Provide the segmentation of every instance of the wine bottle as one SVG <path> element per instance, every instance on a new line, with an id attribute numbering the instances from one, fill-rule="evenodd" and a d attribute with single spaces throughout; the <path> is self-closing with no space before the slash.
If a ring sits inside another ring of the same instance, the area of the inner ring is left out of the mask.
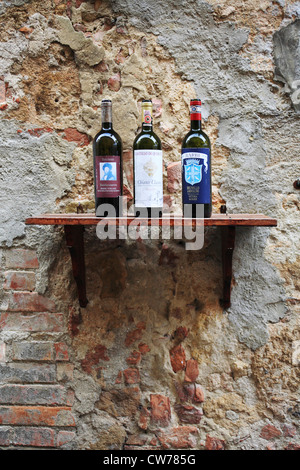
<path id="1" fill-rule="evenodd" d="M 133 148 L 134 152 L 134 208 L 136 216 L 147 217 L 161 217 L 163 205 L 163 167 L 161 142 L 159 138 L 153 131 L 153 123 L 152 100 L 142 100 L 142 127 L 141 131 L 134 140 Z"/>
<path id="2" fill-rule="evenodd" d="M 121 197 L 123 193 L 123 176 L 122 153 L 122 142 L 120 137 L 114 130 L 112 124 L 112 104 L 111 100 L 102 100 L 101 109 L 102 126 L 100 132 L 98 132 L 93 141 L 94 177 L 95 201 L 96 216 L 121 216 Z"/>
<path id="3" fill-rule="evenodd" d="M 183 139 L 181 152 L 182 160 L 182 193 L 183 211 L 184 217 L 203 217 L 207 218 L 211 217 L 212 209 L 211 186 L 211 146 L 209 138 L 202 130 L 201 125 L 201 101 L 197 99 L 190 100 L 190 112 L 191 126 L 190 130 Z"/>

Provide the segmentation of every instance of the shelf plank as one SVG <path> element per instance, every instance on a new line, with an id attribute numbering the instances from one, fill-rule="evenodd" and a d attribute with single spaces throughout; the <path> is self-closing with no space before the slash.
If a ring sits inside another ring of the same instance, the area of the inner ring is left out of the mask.
<path id="1" fill-rule="evenodd" d="M 96 225 L 100 222 L 107 224 L 119 226 L 137 225 L 138 224 L 145 226 L 196 226 L 194 225 L 214 226 L 277 226 L 277 220 L 271 217 L 260 214 L 212 214 L 211 218 L 201 219 L 190 219 L 177 216 L 163 216 L 162 218 L 148 219 L 138 217 L 136 218 L 131 216 L 116 218 L 105 218 L 97 217 L 93 214 L 77 214 L 72 213 L 68 214 L 44 214 L 34 217 L 27 218 L 25 222 L 28 225 Z"/>
<path id="2" fill-rule="evenodd" d="M 211 218 L 203 219 L 190 219 L 177 216 L 167 215 L 161 218 L 151 219 L 144 219 L 139 217 L 103 218 L 97 217 L 93 214 L 73 214 L 45 214 L 34 217 L 27 218 L 25 222 L 28 225 L 47 225 L 64 226 L 66 241 L 71 257 L 73 273 L 77 286 L 79 303 L 82 308 L 86 307 L 88 300 L 86 296 L 85 262 L 84 259 L 84 227 L 96 225 L 99 223 L 105 225 L 109 224 L 115 226 L 170 226 L 174 227 L 179 226 L 189 227 L 206 226 L 220 226 L 222 234 L 222 259 L 223 281 L 223 297 L 220 302 L 224 309 L 230 308 L 231 302 L 232 268 L 232 260 L 235 242 L 235 236 L 236 226 L 277 226 L 277 220 L 262 214 L 213 214 Z"/>

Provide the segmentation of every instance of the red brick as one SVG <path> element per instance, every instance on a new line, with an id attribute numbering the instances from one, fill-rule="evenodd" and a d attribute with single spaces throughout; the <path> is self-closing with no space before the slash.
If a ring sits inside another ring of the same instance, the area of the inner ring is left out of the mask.
<path id="1" fill-rule="evenodd" d="M 35 273 L 33 272 L 9 271 L 5 273 L 5 278 L 4 289 L 20 290 L 25 291 L 33 291 L 35 287 Z"/>
<path id="2" fill-rule="evenodd" d="M 186 364 L 185 378 L 183 379 L 187 382 L 195 382 L 199 374 L 199 369 L 197 361 L 194 359 L 189 359 Z"/>
<path id="3" fill-rule="evenodd" d="M 159 431 L 157 436 L 161 444 L 164 449 L 179 449 L 196 448 L 197 444 L 198 430 L 195 426 L 181 426 L 179 427 L 172 428 L 165 431 Z"/>
<path id="4" fill-rule="evenodd" d="M 109 89 L 112 91 L 117 92 L 120 90 L 121 86 L 121 77 L 119 73 L 118 73 L 111 77 L 110 77 L 107 84 Z"/>
<path id="5" fill-rule="evenodd" d="M 65 388 L 59 385 L 13 385 L 9 384 L 0 386 L 0 404 L 31 405 L 72 405 L 73 399 L 73 393 L 69 393 Z"/>
<path id="6" fill-rule="evenodd" d="M 127 346 L 127 347 L 131 345 L 137 340 L 141 339 L 143 334 L 143 330 L 145 329 L 145 325 L 143 322 L 139 322 L 136 329 L 131 331 L 127 333 L 125 340 L 125 346 Z"/>
<path id="7" fill-rule="evenodd" d="M 58 361 L 68 361 L 69 359 L 68 348 L 66 344 L 62 342 L 58 343 L 56 343 L 54 344 L 55 356 L 55 360 Z"/>
<path id="8" fill-rule="evenodd" d="M 291 425 L 287 424 L 284 424 L 282 428 L 283 432 L 285 437 L 293 437 L 295 436 L 297 432 L 297 428 L 292 424 Z"/>
<path id="9" fill-rule="evenodd" d="M 125 383 L 128 384 L 132 384 L 139 383 L 140 381 L 140 377 L 139 370 L 134 368 L 129 368 L 123 371 Z"/>
<path id="10" fill-rule="evenodd" d="M 300 444 L 296 443 L 290 443 L 283 449 L 286 450 L 300 450 Z"/>
<path id="11" fill-rule="evenodd" d="M 137 351 L 132 351 L 131 355 L 126 359 L 126 362 L 131 365 L 138 365 L 140 363 L 141 359 L 141 352 Z"/>
<path id="12" fill-rule="evenodd" d="M 177 414 L 179 418 L 182 423 L 195 424 L 199 424 L 203 415 L 203 414 L 202 410 L 194 407 L 190 405 L 175 405 L 175 409 Z"/>
<path id="13" fill-rule="evenodd" d="M 60 332 L 64 331 L 64 318 L 63 314 L 57 313 L 40 313 L 33 315 L 23 315 L 19 313 L 0 313 L 0 329 L 7 331 L 25 331 L 38 332 L 42 331 L 53 332 Z"/>
<path id="14" fill-rule="evenodd" d="M 30 341 L 24 342 L 20 341 L 13 344 L 13 353 L 12 357 L 14 361 L 18 360 L 29 361 L 27 360 L 36 361 L 49 361 L 53 360 L 53 342 L 37 341 Z"/>
<path id="15" fill-rule="evenodd" d="M 193 401 L 196 403 L 200 403 L 204 402 L 205 399 L 204 392 L 200 385 L 196 384 L 195 385 L 195 393 Z"/>
<path id="16" fill-rule="evenodd" d="M 93 367 L 93 366 L 98 365 L 100 360 L 109 361 L 109 357 L 107 355 L 107 350 L 106 346 L 99 344 L 92 350 L 88 351 L 85 357 L 81 362 L 81 365 L 84 371 L 88 373 L 92 373 Z"/>
<path id="17" fill-rule="evenodd" d="M 170 402 L 169 398 L 159 394 L 150 394 L 151 414 L 151 422 L 160 426 L 164 427 L 168 425 L 170 421 L 171 417 L 171 413 Z"/>
<path id="18" fill-rule="evenodd" d="M 176 346 L 170 350 L 170 355 L 171 365 L 175 373 L 181 370 L 184 370 L 186 365 L 186 361 L 185 352 L 181 344 Z"/>
<path id="19" fill-rule="evenodd" d="M 148 427 L 150 419 L 150 413 L 147 408 L 143 407 L 142 408 L 140 412 L 138 423 L 138 425 L 141 429 L 146 430 Z"/>
<path id="20" fill-rule="evenodd" d="M 68 141 L 77 143 L 80 147 L 83 147 L 89 145 L 90 141 L 88 135 L 77 131 L 77 129 L 73 128 L 67 128 L 65 129 L 64 130 L 64 138 Z"/>
<path id="21" fill-rule="evenodd" d="M 75 426 L 75 421 L 70 409 L 72 408 L 66 407 L 31 406 L 0 406 L 0 425 L 18 425 L 63 426 L 71 427 Z"/>
<path id="22" fill-rule="evenodd" d="M 35 292 L 13 292 L 9 294 L 8 301 L 8 306 L 7 311 L 20 312 L 47 312 L 45 311 L 54 312 L 55 310 L 55 303 L 50 299 L 38 294 Z"/>
<path id="23" fill-rule="evenodd" d="M 6 254 L 6 268 L 16 268 L 23 269 L 38 268 L 39 265 L 36 252 L 34 250 L 24 249 L 10 249 Z"/>
<path id="24" fill-rule="evenodd" d="M 142 355 L 143 355 L 150 351 L 151 350 L 149 346 L 145 343 L 139 343 L 138 348 Z"/>
<path id="25" fill-rule="evenodd" d="M 206 438 L 205 449 L 208 450 L 225 450 L 225 441 L 217 438 L 211 437 L 207 435 Z"/>
<path id="26" fill-rule="evenodd" d="M 187 336 L 190 330 L 185 327 L 181 326 L 177 328 L 174 333 L 174 337 L 178 342 L 182 342 Z"/>
<path id="27" fill-rule="evenodd" d="M 16 446 L 37 447 L 55 447 L 55 430 L 48 428 L 39 428 L 29 427 L 15 427 L 13 430 L 13 436 L 11 444 Z"/>
<path id="28" fill-rule="evenodd" d="M 180 190 L 181 178 L 181 163 L 179 162 L 173 162 L 168 165 L 167 170 L 167 182 L 168 180 L 167 188 L 170 193 L 175 193 L 179 188 Z"/>
<path id="29" fill-rule="evenodd" d="M 264 426 L 261 431 L 260 437 L 267 440 L 270 440 L 277 437 L 281 436 L 281 431 L 274 426 L 269 424 L 265 426 Z"/>

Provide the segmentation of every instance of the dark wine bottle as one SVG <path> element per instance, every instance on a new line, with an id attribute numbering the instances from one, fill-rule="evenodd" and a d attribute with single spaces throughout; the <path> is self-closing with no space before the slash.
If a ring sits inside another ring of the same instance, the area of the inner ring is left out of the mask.
<path id="1" fill-rule="evenodd" d="M 161 142 L 158 136 L 153 132 L 153 125 L 152 100 L 142 100 L 142 129 L 135 139 L 133 146 L 134 154 L 134 208 L 136 216 L 155 217 L 161 217 L 163 205 L 163 172 L 162 149 Z"/>
<path id="2" fill-rule="evenodd" d="M 185 137 L 182 143 L 181 156 L 182 154 L 182 191 L 183 213 L 184 217 L 202 217 L 207 218 L 211 217 L 212 209 L 211 182 L 211 146 L 209 138 L 202 130 L 201 125 L 201 101 L 197 99 L 190 100 L 190 112 L 191 126 L 190 130 Z"/>
<path id="3" fill-rule="evenodd" d="M 93 141 L 94 175 L 95 203 L 96 216 L 114 216 L 118 217 L 122 215 L 121 206 L 121 197 L 123 193 L 123 176 L 122 153 L 122 142 L 120 137 L 114 130 L 112 124 L 112 104 L 111 100 L 102 100 L 101 107 L 102 127 L 100 131 L 95 137 Z"/>

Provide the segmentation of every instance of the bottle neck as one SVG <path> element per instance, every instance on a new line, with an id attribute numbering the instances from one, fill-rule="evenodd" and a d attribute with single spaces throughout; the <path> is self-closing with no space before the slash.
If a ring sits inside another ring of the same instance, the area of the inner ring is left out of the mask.
<path id="1" fill-rule="evenodd" d="M 147 124 L 143 122 L 142 125 L 142 131 L 145 132 L 152 132 L 153 128 L 152 124 Z"/>
<path id="2" fill-rule="evenodd" d="M 151 132 L 153 127 L 152 110 L 152 103 L 148 101 L 142 104 L 142 131 L 145 132 Z"/>
<path id="3" fill-rule="evenodd" d="M 201 116 L 200 119 L 191 119 L 191 130 L 194 131 L 201 131 Z"/>
<path id="4" fill-rule="evenodd" d="M 112 108 L 111 103 L 102 103 L 101 110 L 102 129 L 105 130 L 113 129 L 112 128 Z"/>

